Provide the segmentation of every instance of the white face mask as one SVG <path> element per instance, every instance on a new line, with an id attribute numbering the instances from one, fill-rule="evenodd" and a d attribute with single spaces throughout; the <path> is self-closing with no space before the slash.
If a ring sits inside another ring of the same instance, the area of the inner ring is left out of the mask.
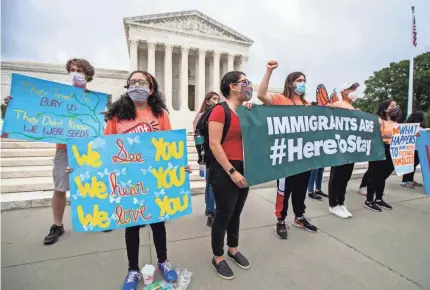
<path id="1" fill-rule="evenodd" d="M 81 87 L 85 86 L 87 82 L 85 75 L 81 73 L 75 72 L 74 72 L 70 74 L 72 78 L 72 84 L 76 86 Z"/>
<path id="2" fill-rule="evenodd" d="M 348 93 L 348 98 L 353 102 L 357 100 L 358 96 L 359 95 L 357 91 L 353 91 L 353 92 Z"/>

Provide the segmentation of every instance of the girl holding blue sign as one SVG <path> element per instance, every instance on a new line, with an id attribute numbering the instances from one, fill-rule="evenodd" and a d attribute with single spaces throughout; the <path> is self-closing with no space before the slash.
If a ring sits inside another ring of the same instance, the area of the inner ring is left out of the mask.
<path id="1" fill-rule="evenodd" d="M 127 92 L 123 95 L 112 105 L 107 114 L 108 121 L 105 130 L 105 134 L 118 134 L 159 131 L 167 131 L 172 130 L 168 112 L 167 113 L 165 102 L 158 88 L 158 84 L 155 78 L 149 73 L 142 71 L 136 71 L 131 73 L 127 81 Z M 142 277 L 139 266 L 139 249 L 140 243 L 139 234 L 141 225 L 125 228 L 125 240 L 129 265 L 127 275 L 122 289 L 125 290 L 137 289 L 138 283 Z M 158 260 L 158 268 L 161 273 L 167 282 L 173 282 L 177 280 L 177 274 L 175 270 L 167 259 L 166 230 L 164 222 L 150 224 L 153 234 L 153 238 Z M 191 172 L 190 167 L 186 167 L 187 172 Z"/>

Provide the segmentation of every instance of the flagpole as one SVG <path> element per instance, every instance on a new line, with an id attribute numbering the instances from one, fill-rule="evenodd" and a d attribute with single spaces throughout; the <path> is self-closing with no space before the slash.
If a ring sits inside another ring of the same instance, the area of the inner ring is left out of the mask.
<path id="1" fill-rule="evenodd" d="M 407 114 L 409 116 L 411 115 L 413 107 L 413 78 L 414 58 L 414 46 L 415 48 L 414 41 L 414 29 L 412 29 L 412 35 L 411 56 L 409 68 L 409 78 L 408 95 Z M 415 25 L 414 12 L 414 6 L 411 7 L 412 11 L 412 23 L 413 27 Z"/>

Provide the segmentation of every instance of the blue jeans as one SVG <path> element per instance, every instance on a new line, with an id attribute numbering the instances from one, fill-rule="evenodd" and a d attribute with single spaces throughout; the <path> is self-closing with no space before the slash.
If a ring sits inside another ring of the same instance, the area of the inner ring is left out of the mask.
<path id="1" fill-rule="evenodd" d="M 321 168 L 319 169 L 315 169 L 311 171 L 311 173 L 308 184 L 308 192 L 313 192 L 314 190 L 314 184 L 315 186 L 315 190 L 321 190 L 322 184 L 322 180 L 324 169 L 325 168 Z"/>
<path id="2" fill-rule="evenodd" d="M 211 185 L 208 179 L 209 174 L 209 170 L 207 167 L 206 177 L 206 181 L 205 198 L 206 208 L 209 213 L 211 213 L 215 214 L 215 203 L 213 190 Z"/>

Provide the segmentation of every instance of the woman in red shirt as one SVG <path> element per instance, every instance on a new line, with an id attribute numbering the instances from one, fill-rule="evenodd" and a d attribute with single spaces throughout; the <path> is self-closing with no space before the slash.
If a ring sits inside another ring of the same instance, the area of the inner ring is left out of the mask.
<path id="1" fill-rule="evenodd" d="M 249 189 L 243 176 L 244 172 L 242 137 L 239 118 L 236 113 L 236 108 L 242 105 L 244 101 L 249 101 L 252 96 L 252 85 L 247 79 L 244 73 L 237 71 L 232 71 L 225 74 L 221 82 L 221 92 L 226 98 L 226 102 L 230 109 L 231 119 L 230 125 L 225 137 L 224 142 L 221 143 L 225 119 L 225 114 L 224 107 L 220 105 L 214 108 L 209 118 L 209 142 L 210 148 L 216 160 L 211 168 L 210 180 L 213 190 L 216 203 L 216 216 L 212 226 L 212 248 L 214 256 L 212 262 L 213 267 L 222 278 L 227 279 L 234 279 L 234 274 L 224 258 L 224 243 L 225 233 L 227 232 L 228 255 L 237 265 L 243 269 L 249 269 L 250 265 L 248 261 L 238 250 L 240 216 L 248 194 Z"/>
<path id="2" fill-rule="evenodd" d="M 286 239 L 288 235 L 285 219 L 287 215 L 288 205 L 288 200 L 291 192 L 293 209 L 295 216 L 293 225 L 304 229 L 310 232 L 317 232 L 317 227 L 311 224 L 304 214 L 306 209 L 305 202 L 308 183 L 310 176 L 310 171 L 306 171 L 301 173 L 278 180 L 278 193 L 276 201 L 275 212 L 278 219 L 275 229 L 275 235 L 281 239 Z M 272 73 L 278 66 L 277 61 L 270 61 L 267 65 L 266 73 L 262 81 L 259 86 L 257 97 L 266 105 L 302 106 L 307 106 L 312 104 L 305 99 L 306 83 L 306 78 L 304 74 L 300 72 L 294 72 L 289 74 L 286 79 L 283 94 L 267 94 L 269 81 Z"/>

